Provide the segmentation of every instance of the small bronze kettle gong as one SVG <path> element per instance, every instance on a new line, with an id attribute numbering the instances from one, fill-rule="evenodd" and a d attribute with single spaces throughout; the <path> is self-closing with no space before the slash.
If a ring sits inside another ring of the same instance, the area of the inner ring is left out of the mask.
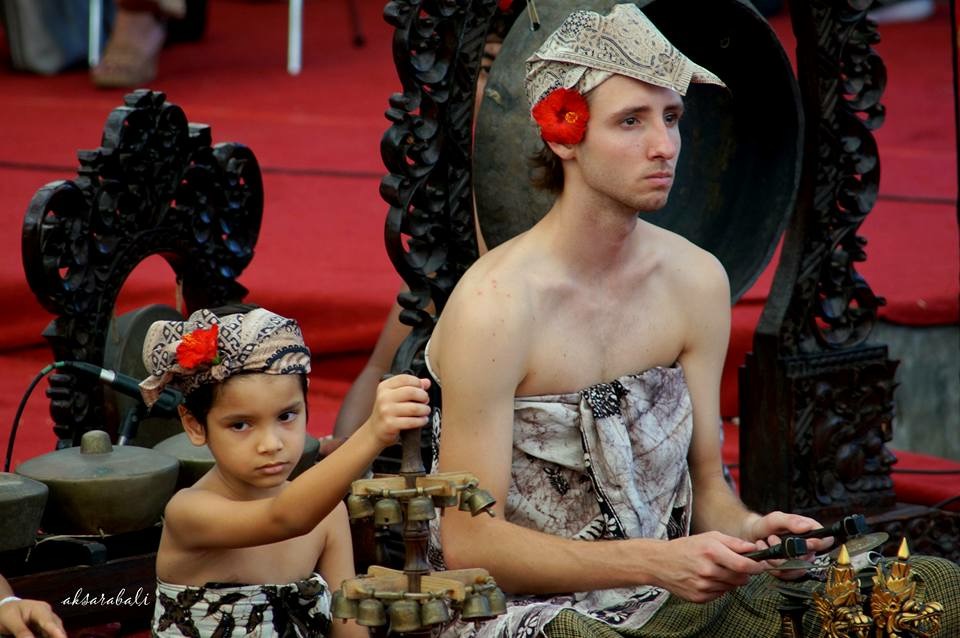
<path id="1" fill-rule="evenodd" d="M 42 522 L 43 531 L 50 533 L 81 534 L 113 534 L 145 529 L 158 521 L 166 504 L 174 492 L 179 466 L 177 459 L 150 449 L 132 446 L 113 446 L 107 433 L 98 429 L 83 434 L 80 446 L 48 453 L 25 462 L 17 468 L 17 473 L 43 483 L 49 488 L 49 498 Z"/>

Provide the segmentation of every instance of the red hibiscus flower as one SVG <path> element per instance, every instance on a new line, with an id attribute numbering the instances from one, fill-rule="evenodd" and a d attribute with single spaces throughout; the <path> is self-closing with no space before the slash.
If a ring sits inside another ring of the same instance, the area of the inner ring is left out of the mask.
<path id="1" fill-rule="evenodd" d="M 532 114 L 541 131 L 541 136 L 545 141 L 566 144 L 577 144 L 583 139 L 589 117 L 589 107 L 584 97 L 576 90 L 563 88 L 559 88 L 552 91 L 533 107 Z"/>
<path id="2" fill-rule="evenodd" d="M 193 369 L 205 364 L 215 364 L 219 362 L 218 347 L 218 325 L 214 324 L 208 329 L 199 328 L 184 335 L 176 350 L 177 361 L 183 369 Z"/>

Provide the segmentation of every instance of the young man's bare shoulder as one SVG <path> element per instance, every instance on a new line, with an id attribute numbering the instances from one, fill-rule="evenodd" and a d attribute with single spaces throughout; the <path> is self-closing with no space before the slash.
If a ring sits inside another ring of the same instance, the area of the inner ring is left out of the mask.
<path id="1" fill-rule="evenodd" d="M 685 293 L 698 294 L 729 288 L 726 271 L 720 262 L 713 254 L 674 232 L 658 228 L 655 232 L 663 257 L 664 269 L 672 285 Z"/>
<path id="2" fill-rule="evenodd" d="M 510 358 L 522 358 L 522 344 L 526 344 L 534 325 L 535 291 L 529 280 L 529 273 L 525 265 L 528 260 L 521 251 L 517 251 L 511 240 L 487 253 L 475 262 L 461 278 L 441 314 L 431 340 L 431 355 L 442 369 L 447 356 L 475 358 L 479 352 L 497 354 L 502 363 L 506 357 L 505 352 L 510 352 Z"/>
<path id="3" fill-rule="evenodd" d="M 465 304 L 473 313 L 487 309 L 495 314 L 512 313 L 521 310 L 529 299 L 530 283 L 529 257 L 515 238 L 489 251 L 472 264 L 459 281 L 452 294 L 447 307 Z"/>

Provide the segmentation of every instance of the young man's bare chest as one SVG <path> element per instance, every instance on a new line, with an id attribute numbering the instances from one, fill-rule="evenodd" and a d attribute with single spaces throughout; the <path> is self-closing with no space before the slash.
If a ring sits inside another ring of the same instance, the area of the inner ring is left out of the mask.
<path id="1" fill-rule="evenodd" d="M 528 332 L 529 345 L 525 376 L 517 391 L 518 397 L 576 391 L 600 382 L 609 382 L 623 375 L 637 373 L 654 367 L 673 365 L 681 353 L 684 342 L 684 321 L 670 310 L 674 302 L 668 291 L 647 288 L 643 290 L 622 289 L 610 291 L 582 289 L 575 294 L 549 300 L 533 318 L 531 328 Z"/>

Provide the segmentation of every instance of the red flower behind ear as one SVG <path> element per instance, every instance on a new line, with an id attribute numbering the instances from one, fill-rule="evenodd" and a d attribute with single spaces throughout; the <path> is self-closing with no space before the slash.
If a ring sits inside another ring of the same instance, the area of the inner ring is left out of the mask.
<path id="1" fill-rule="evenodd" d="M 219 362 L 218 347 L 218 325 L 214 324 L 208 329 L 199 328 L 184 335 L 176 350 L 177 363 L 184 369 L 193 369 L 205 364 L 215 364 Z"/>
<path id="2" fill-rule="evenodd" d="M 532 114 L 540 128 L 541 136 L 545 141 L 566 144 L 577 144 L 583 139 L 589 117 L 589 107 L 584 97 L 576 90 L 563 88 L 559 88 L 552 91 L 533 107 Z"/>
<path id="3" fill-rule="evenodd" d="M 512 7 L 513 0 L 498 0 L 498 7 L 501 12 L 506 12 Z"/>

